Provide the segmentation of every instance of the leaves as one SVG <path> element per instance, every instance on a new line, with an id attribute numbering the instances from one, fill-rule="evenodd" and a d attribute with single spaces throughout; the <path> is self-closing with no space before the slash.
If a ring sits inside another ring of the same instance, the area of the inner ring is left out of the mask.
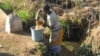
<path id="1" fill-rule="evenodd" d="M 0 8 L 3 9 L 7 14 L 11 13 L 10 12 L 8 12 L 13 10 L 13 7 L 10 1 L 11 0 L 4 0 L 3 3 L 0 4 Z"/>
<path id="2" fill-rule="evenodd" d="M 79 49 L 76 54 L 76 56 L 92 56 L 93 54 L 91 48 L 92 50 L 92 45 L 90 44 L 86 45 L 84 42 L 83 44 Z"/>
<path id="3" fill-rule="evenodd" d="M 46 45 L 45 45 L 42 43 L 41 43 L 36 47 L 38 54 L 39 52 L 40 56 L 46 56 L 47 52 L 47 48 Z"/>
<path id="4" fill-rule="evenodd" d="M 33 17 L 33 14 L 27 10 L 23 9 L 16 11 L 16 13 L 22 20 L 23 21 L 27 23 L 28 20 Z"/>

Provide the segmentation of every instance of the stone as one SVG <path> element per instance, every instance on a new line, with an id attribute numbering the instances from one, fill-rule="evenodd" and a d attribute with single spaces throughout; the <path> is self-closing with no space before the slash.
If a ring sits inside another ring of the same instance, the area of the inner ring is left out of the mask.
<path id="1" fill-rule="evenodd" d="M 8 33 L 17 32 L 22 31 L 23 27 L 22 26 L 22 20 L 15 14 L 9 14 L 6 19 L 5 31 Z"/>

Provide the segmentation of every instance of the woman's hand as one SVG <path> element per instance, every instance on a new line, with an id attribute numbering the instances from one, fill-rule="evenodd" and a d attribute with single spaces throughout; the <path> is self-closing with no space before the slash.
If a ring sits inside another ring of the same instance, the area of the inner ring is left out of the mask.
<path id="1" fill-rule="evenodd" d="M 50 27 L 45 23 L 44 22 L 43 27 Z"/>
<path id="2" fill-rule="evenodd" d="M 55 28 L 54 27 L 47 25 L 49 24 L 44 23 L 43 26 L 43 27 L 47 27 L 51 30 Z"/>

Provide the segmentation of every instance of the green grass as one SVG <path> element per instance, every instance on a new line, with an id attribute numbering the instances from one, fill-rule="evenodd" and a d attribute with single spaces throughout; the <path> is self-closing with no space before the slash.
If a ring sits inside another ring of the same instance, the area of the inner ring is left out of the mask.
<path id="1" fill-rule="evenodd" d="M 31 19 L 33 17 L 34 17 L 33 13 L 28 11 L 29 10 L 22 9 L 17 11 L 16 12 L 16 13 L 22 20 L 23 21 L 27 23 L 27 21 Z"/>

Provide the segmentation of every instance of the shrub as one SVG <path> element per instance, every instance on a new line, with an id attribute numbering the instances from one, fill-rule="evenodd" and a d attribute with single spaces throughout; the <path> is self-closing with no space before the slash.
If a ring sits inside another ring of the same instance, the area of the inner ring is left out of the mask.
<path id="1" fill-rule="evenodd" d="M 92 48 L 92 44 L 90 44 L 86 45 L 85 42 L 79 49 L 76 54 L 76 56 L 93 56 Z"/>
<path id="2" fill-rule="evenodd" d="M 75 18 L 71 19 L 73 18 L 69 18 L 65 17 L 67 18 L 62 19 L 64 18 L 61 18 L 60 22 L 65 32 L 64 33 L 64 39 L 62 40 L 67 40 L 76 41 L 80 41 L 81 37 L 83 33 L 83 30 L 84 32 L 82 25 L 83 27 L 82 19 L 80 18 Z"/>
<path id="3" fill-rule="evenodd" d="M 34 14 L 33 13 L 28 11 L 29 10 L 21 9 L 15 12 L 20 18 L 21 18 L 23 22 L 27 23 L 33 16 L 34 18 Z"/>
<path id="4" fill-rule="evenodd" d="M 4 10 L 7 14 L 11 13 L 13 11 L 13 7 L 10 1 L 11 0 L 5 0 L 0 4 L 0 8 Z"/>
<path id="5" fill-rule="evenodd" d="M 63 21 L 65 20 L 60 20 L 60 24 L 61 24 L 65 32 L 64 33 L 64 41 L 66 39 L 70 39 L 72 33 L 71 32 L 72 28 L 72 24 L 71 20 L 67 20 Z"/>
<path id="6" fill-rule="evenodd" d="M 39 56 L 48 56 L 47 53 L 48 51 L 46 45 L 45 45 L 42 43 L 40 43 L 36 48 L 37 52 L 41 55 Z"/>
<path id="7" fill-rule="evenodd" d="M 29 33 L 30 33 L 30 27 L 34 25 L 35 25 L 35 18 L 34 20 L 35 16 L 35 13 L 33 13 L 25 9 L 21 9 L 15 12 L 15 13 L 20 17 L 23 22 L 23 30 Z"/>

